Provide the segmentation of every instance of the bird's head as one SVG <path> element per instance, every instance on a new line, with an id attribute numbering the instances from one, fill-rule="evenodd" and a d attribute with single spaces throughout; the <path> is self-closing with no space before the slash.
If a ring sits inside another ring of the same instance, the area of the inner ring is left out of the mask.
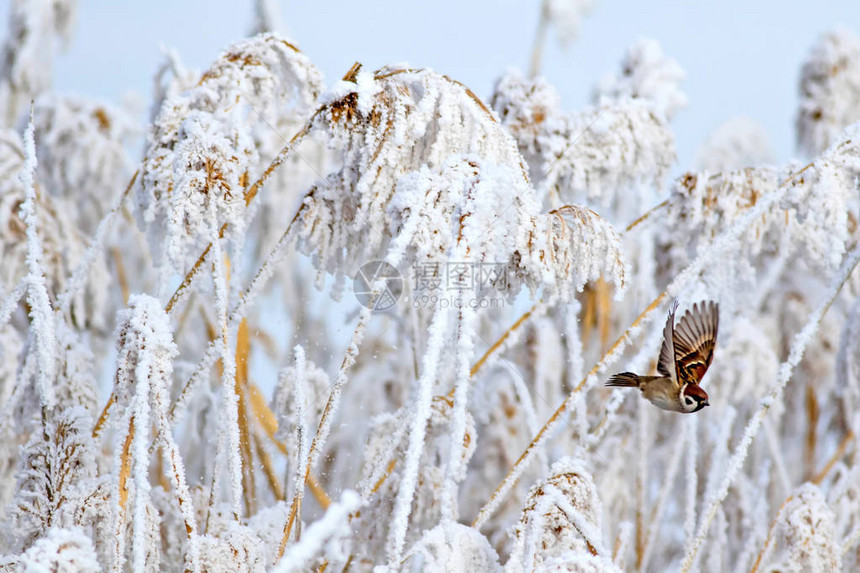
<path id="1" fill-rule="evenodd" d="M 709 405 L 708 396 L 706 392 L 697 384 L 686 384 L 681 393 L 681 406 L 684 411 L 689 413 L 696 412 Z"/>

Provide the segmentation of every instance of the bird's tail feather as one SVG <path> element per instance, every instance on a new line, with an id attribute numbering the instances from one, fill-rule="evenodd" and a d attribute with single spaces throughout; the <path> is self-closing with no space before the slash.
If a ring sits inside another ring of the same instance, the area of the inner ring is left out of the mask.
<path id="1" fill-rule="evenodd" d="M 636 374 L 628 372 L 623 372 L 612 376 L 605 384 L 605 386 L 614 387 L 634 387 L 638 388 L 642 377 Z"/>

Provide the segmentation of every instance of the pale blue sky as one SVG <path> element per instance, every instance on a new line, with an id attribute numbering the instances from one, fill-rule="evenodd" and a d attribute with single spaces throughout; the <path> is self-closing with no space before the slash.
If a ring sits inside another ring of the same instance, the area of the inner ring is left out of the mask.
<path id="1" fill-rule="evenodd" d="M 674 119 L 679 155 L 678 172 L 688 167 L 701 140 L 726 119 L 743 113 L 765 125 L 778 160 L 790 159 L 794 152 L 793 118 L 797 102 L 797 82 L 800 64 L 818 34 L 841 25 L 860 32 L 860 2 L 827 0 L 812 2 L 733 0 L 717 3 L 669 1 L 602 0 L 584 21 L 578 41 L 563 51 L 551 35 L 545 53 L 543 72 L 561 94 L 567 110 L 587 104 L 592 87 L 603 72 L 616 70 L 625 48 L 642 35 L 658 40 L 666 53 L 676 58 L 688 76 L 683 86 L 691 104 Z M 393 0 L 370 2 L 281 0 L 280 6 L 283 29 L 323 71 L 329 84 L 345 72 L 355 60 L 372 67 L 399 62 L 433 68 L 467 84 L 482 97 L 488 97 L 493 81 L 509 66 L 526 68 L 535 32 L 539 2 L 522 0 L 408 2 Z M 176 48 L 189 66 L 202 69 L 227 45 L 246 34 L 252 21 L 251 4 L 223 0 L 126 3 L 108 0 L 81 1 L 75 35 L 67 53 L 59 59 L 55 73 L 57 90 L 99 98 L 116 99 L 129 90 L 140 92 L 148 100 L 152 75 L 159 60 L 159 44 Z M 0 0 L 0 13 L 7 14 L 10 0 Z"/>

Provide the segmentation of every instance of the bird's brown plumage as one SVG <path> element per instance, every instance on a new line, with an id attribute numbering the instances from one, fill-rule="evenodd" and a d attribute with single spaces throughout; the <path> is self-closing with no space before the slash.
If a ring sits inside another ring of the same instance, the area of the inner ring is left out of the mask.
<path id="1" fill-rule="evenodd" d="M 687 413 L 697 411 L 708 404 L 708 395 L 699 385 L 712 361 L 718 329 L 718 305 L 712 301 L 697 303 L 675 324 L 675 315 L 678 305 L 677 300 L 669 313 L 664 329 L 663 342 L 657 366 L 659 376 L 640 376 L 629 372 L 613 375 L 605 385 L 610 386 L 639 387 L 645 397 L 660 408 Z"/>
<path id="2" fill-rule="evenodd" d="M 718 330 L 718 305 L 713 301 L 694 304 L 691 311 L 687 311 L 675 327 L 673 336 L 675 365 L 678 381 L 682 384 L 686 383 L 699 384 L 712 361 Z"/>

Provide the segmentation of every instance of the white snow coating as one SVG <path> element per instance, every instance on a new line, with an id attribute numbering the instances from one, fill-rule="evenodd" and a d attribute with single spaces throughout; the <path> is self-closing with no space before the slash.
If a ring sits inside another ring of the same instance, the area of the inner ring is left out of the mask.
<path id="1" fill-rule="evenodd" d="M 178 352 L 173 339 L 173 332 L 166 314 L 158 300 L 145 294 L 135 294 L 130 297 L 128 308 L 118 313 L 118 358 L 115 393 L 119 408 L 127 409 L 125 430 L 121 435 L 132 442 L 130 450 L 133 463 L 131 473 L 134 486 L 134 498 L 131 522 L 133 530 L 132 543 L 133 562 L 131 567 L 137 571 L 144 571 L 148 550 L 148 538 L 147 510 L 150 498 L 149 468 L 150 464 L 151 426 L 154 421 L 157 428 L 163 424 L 163 408 L 155 413 L 158 418 L 152 419 L 152 393 L 162 394 L 168 386 L 173 367 L 173 359 Z M 116 526 L 120 531 L 125 528 L 121 520 L 117 520 Z M 114 564 L 117 568 L 122 560 L 118 559 Z M 128 431 L 132 431 L 134 436 L 126 437 Z"/>
<path id="2" fill-rule="evenodd" d="M 712 173 L 724 171 L 732 171 L 754 166 L 771 164 L 773 160 L 772 146 L 764 127 L 747 116 L 736 116 L 723 123 L 703 141 L 697 152 L 693 167 L 698 171 L 703 171 Z"/>
<path id="3" fill-rule="evenodd" d="M 860 39 L 854 31 L 842 28 L 821 36 L 801 69 L 800 92 L 801 99 L 796 120 L 798 149 L 811 156 L 817 155 L 839 139 L 840 133 L 845 126 L 860 120 Z"/>
<path id="4" fill-rule="evenodd" d="M 657 40 L 642 38 L 630 47 L 621 63 L 622 69 L 619 75 L 608 74 L 601 79 L 595 92 L 595 100 L 599 101 L 628 98 L 645 100 L 656 110 L 671 121 L 678 110 L 688 106 L 688 98 L 680 89 L 679 85 L 685 75 L 677 61 L 672 58 L 665 57 Z"/>
<path id="5" fill-rule="evenodd" d="M 425 532 L 421 539 L 410 549 L 405 558 L 403 571 L 424 571 L 430 573 L 467 573 L 475 571 L 497 572 L 501 570 L 495 551 L 490 545 L 486 538 L 473 528 L 448 520 L 442 520 L 438 526 Z"/>
<path id="6" fill-rule="evenodd" d="M 342 493 L 339 501 L 331 504 L 323 517 L 314 523 L 303 533 L 302 540 L 291 548 L 271 571 L 278 573 L 283 573 L 306 570 L 309 561 L 322 550 L 328 552 L 337 551 L 338 538 L 346 537 L 350 532 L 348 525 L 348 516 L 360 508 L 361 504 L 361 498 L 355 491 L 347 490 Z"/>
<path id="7" fill-rule="evenodd" d="M 440 360 L 442 348 L 445 342 L 448 313 L 437 313 L 430 329 L 431 338 L 427 345 L 429 349 L 425 356 L 423 367 L 424 374 L 419 381 L 420 394 L 415 404 L 411 417 L 408 446 L 404 463 L 405 468 L 395 503 L 387 552 L 389 569 L 401 561 L 412 506 L 421 455 L 424 445 L 426 422 L 430 415 L 433 383 Z"/>
<path id="8" fill-rule="evenodd" d="M 595 106 L 573 114 L 558 109 L 558 96 L 553 88 L 541 79 L 527 81 L 515 70 L 511 70 L 496 83 L 491 103 L 505 127 L 510 130 L 529 166 L 529 174 L 541 198 L 554 207 L 562 203 L 577 202 L 605 210 L 610 207 L 625 217 L 635 216 L 644 206 L 630 200 L 632 192 L 640 196 L 653 187 L 661 186 L 675 158 L 675 141 L 665 116 L 646 99 L 623 96 L 601 102 Z"/>
<path id="9" fill-rule="evenodd" d="M 167 258 L 160 258 L 182 272 L 190 265 L 200 248 L 212 239 L 210 229 L 226 226 L 231 236 L 242 235 L 244 230 L 244 185 L 240 182 L 247 177 L 256 178 L 263 171 L 253 137 L 254 125 L 276 123 L 285 116 L 305 113 L 321 92 L 322 77 L 306 57 L 287 41 L 272 34 L 262 34 L 233 45 L 216 61 L 193 88 L 164 100 L 148 137 L 148 147 L 143 165 L 143 183 L 137 196 L 137 206 L 141 222 L 149 228 L 149 237 L 154 247 L 162 247 Z M 160 236 L 166 223 L 167 234 Z M 293 106 L 276 104 L 286 102 Z"/>
<path id="10" fill-rule="evenodd" d="M 37 382 L 40 399 L 44 407 L 52 407 L 54 396 L 53 381 L 56 369 L 54 358 L 56 350 L 54 315 L 49 298 L 45 276 L 42 266 L 43 252 L 38 226 L 39 222 L 36 206 L 35 174 L 38 162 L 36 157 L 35 136 L 35 127 L 31 110 L 30 121 L 24 135 L 24 147 L 26 158 L 19 176 L 25 190 L 25 199 L 21 207 L 21 217 L 26 227 L 28 273 L 25 279 L 27 286 L 27 298 L 30 308 L 30 317 L 34 325 L 35 342 L 38 354 L 37 363 L 38 367 Z"/>
<path id="11" fill-rule="evenodd" d="M 46 536 L 40 539 L 22 555 L 16 570 L 25 573 L 46 573 L 50 572 L 65 573 L 100 573 L 102 569 L 96 557 L 95 549 L 89 536 L 80 527 L 71 529 L 51 529 Z"/>
<path id="12" fill-rule="evenodd" d="M 560 43 L 564 45 L 571 43 L 577 38 L 583 17 L 589 13 L 595 6 L 597 0 L 546 0 L 543 4 L 543 8 L 546 12 L 545 19 L 555 27 Z"/>

